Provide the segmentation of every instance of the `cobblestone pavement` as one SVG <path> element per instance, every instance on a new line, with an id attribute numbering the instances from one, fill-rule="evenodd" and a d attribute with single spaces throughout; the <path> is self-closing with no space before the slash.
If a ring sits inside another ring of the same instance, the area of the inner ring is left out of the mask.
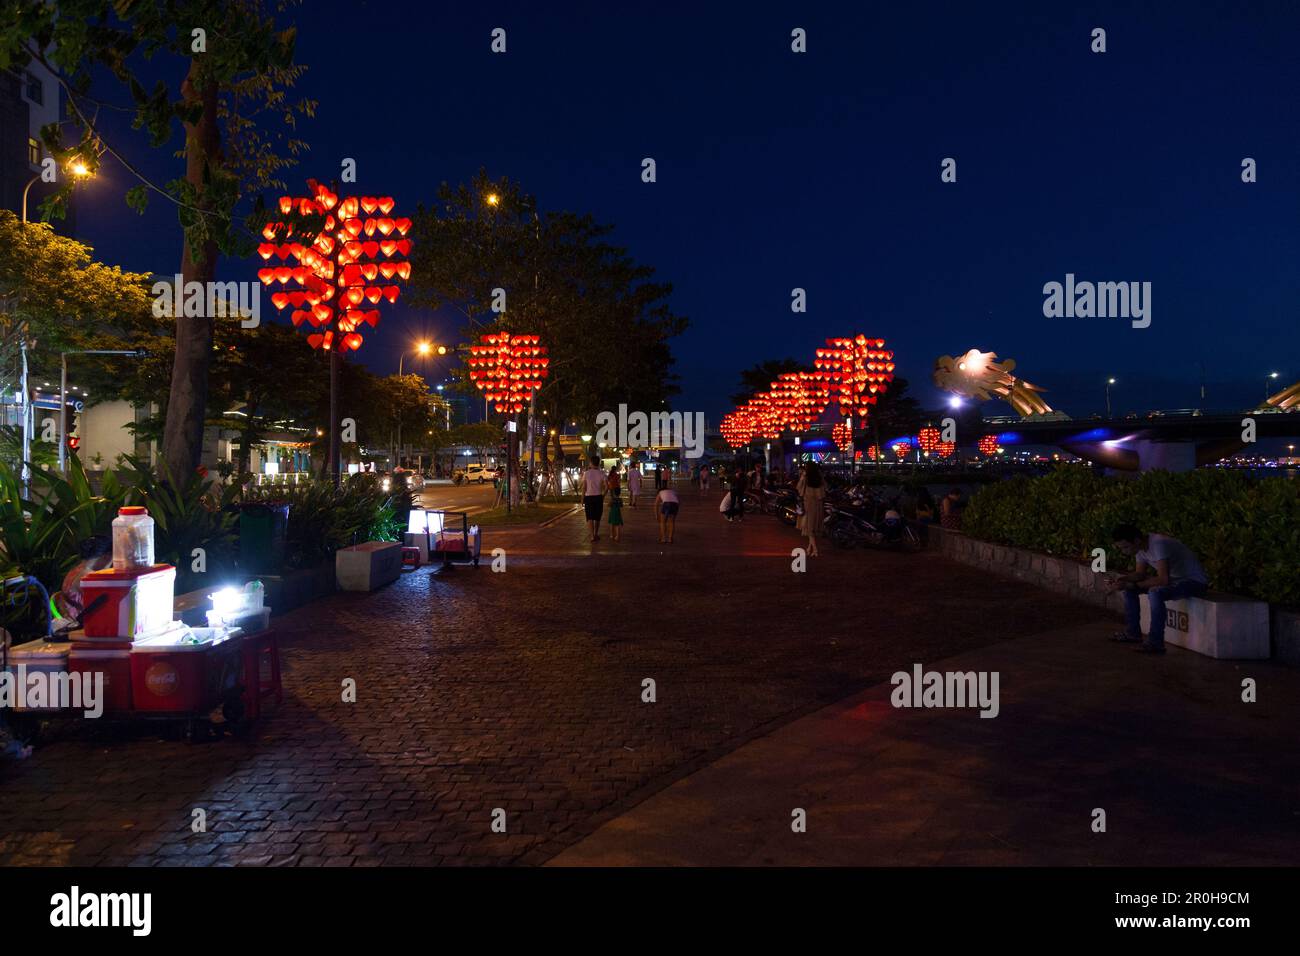
<path id="1" fill-rule="evenodd" d="M 1026 639 L 1069 625 L 1105 620 L 1101 612 L 1014 581 L 995 579 L 935 556 L 824 549 L 804 573 L 792 573 L 790 550 L 800 543 L 794 532 L 761 515 L 730 525 L 716 514 L 717 493 L 705 502 L 686 489 L 675 544 L 658 545 L 647 500 L 627 515 L 624 541 L 590 543 L 578 514 L 545 528 L 490 532 L 483 545 L 506 549 L 507 570 L 461 568 L 436 576 L 423 569 L 372 595 L 340 594 L 279 617 L 286 700 L 250 737 L 195 744 L 160 739 L 155 728 L 68 727 L 26 761 L 0 766 L 0 864 L 256 865 L 451 865 L 544 862 L 629 807 L 753 738 L 920 661 L 929 662 L 1011 637 Z M 206 810 L 207 833 L 191 832 L 192 810 Z M 356 679 L 357 702 L 341 702 L 343 679 Z M 654 679 L 657 702 L 642 703 L 642 681 Z M 506 833 L 490 828 L 496 808 L 505 810 Z"/>

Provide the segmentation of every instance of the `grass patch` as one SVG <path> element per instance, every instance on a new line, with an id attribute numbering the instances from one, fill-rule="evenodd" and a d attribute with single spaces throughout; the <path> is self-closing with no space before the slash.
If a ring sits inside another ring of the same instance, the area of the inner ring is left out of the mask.
<path id="1" fill-rule="evenodd" d="M 578 503 L 576 499 L 559 502 L 549 500 L 539 503 L 521 505 L 508 514 L 504 506 L 471 515 L 470 522 L 486 528 L 519 525 L 538 524 L 572 510 Z"/>

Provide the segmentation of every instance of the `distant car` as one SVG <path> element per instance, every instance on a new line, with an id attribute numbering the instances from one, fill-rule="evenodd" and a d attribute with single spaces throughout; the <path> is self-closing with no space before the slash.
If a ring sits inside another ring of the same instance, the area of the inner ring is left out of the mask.
<path id="1" fill-rule="evenodd" d="M 405 480 L 407 488 L 411 490 L 421 490 L 424 486 L 424 478 L 420 473 L 403 469 L 398 469 L 393 472 L 393 478 L 397 480 Z"/>
<path id="2" fill-rule="evenodd" d="M 472 463 L 463 470 L 457 472 L 453 477 L 453 481 L 457 484 L 476 482 L 480 484 L 490 481 L 495 481 L 497 477 L 497 466 Z"/>

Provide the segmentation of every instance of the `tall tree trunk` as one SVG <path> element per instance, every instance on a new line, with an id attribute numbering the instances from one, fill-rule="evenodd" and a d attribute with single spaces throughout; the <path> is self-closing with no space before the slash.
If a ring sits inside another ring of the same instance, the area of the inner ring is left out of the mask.
<path id="1" fill-rule="evenodd" d="M 209 368 L 213 342 L 213 320 L 212 316 L 186 317 L 176 308 L 176 346 L 163 440 L 163 456 L 166 471 L 174 485 L 180 486 L 200 463 L 209 383 Z M 204 188 L 207 167 L 220 165 L 220 132 L 218 124 L 218 91 L 214 82 L 198 87 L 202 81 L 199 61 L 194 59 L 182 87 L 182 96 L 187 103 L 201 105 L 202 111 L 196 124 L 186 123 L 186 180 L 197 192 L 199 206 L 205 205 Z M 188 242 L 183 247 L 181 273 L 184 282 L 212 282 L 215 276 L 217 257 L 216 242 L 203 243 L 201 261 L 194 258 Z M 183 289 L 178 289 L 175 301 L 183 301 Z"/>

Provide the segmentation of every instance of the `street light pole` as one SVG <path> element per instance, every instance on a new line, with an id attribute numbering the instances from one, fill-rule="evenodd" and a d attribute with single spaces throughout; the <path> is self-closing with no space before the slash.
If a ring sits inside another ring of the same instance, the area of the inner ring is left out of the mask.
<path id="1" fill-rule="evenodd" d="M 1117 381 L 1113 378 L 1108 378 L 1106 386 L 1106 399 L 1107 419 L 1110 419 L 1112 414 L 1111 409 L 1110 389 Z"/>
<path id="2" fill-rule="evenodd" d="M 20 331 L 21 372 L 20 376 L 22 421 L 21 440 L 20 484 L 25 494 L 29 492 L 31 476 L 29 460 L 33 415 L 29 394 L 26 323 Z M 43 177 L 41 172 L 32 176 L 25 185 L 22 195 L 21 210 L 21 222 L 25 227 L 28 222 L 28 197 L 31 186 Z M 92 174 L 83 162 L 75 159 L 68 167 L 75 178 L 81 178 Z M 61 431 L 60 436 L 60 451 L 62 455 L 63 436 Z"/>
<path id="3" fill-rule="evenodd" d="M 435 351 L 439 354 L 446 354 L 445 346 L 434 346 L 431 342 L 423 341 L 416 344 L 415 353 L 421 356 L 428 356 Z M 395 457 L 393 468 L 398 467 L 402 450 L 402 425 L 400 406 L 398 412 L 397 433 Z M 403 374 L 405 351 L 399 356 L 399 366 L 398 377 L 401 378 Z"/>
<path id="4" fill-rule="evenodd" d="M 1279 377 L 1279 373 L 1275 371 L 1266 376 L 1265 381 L 1265 390 L 1264 394 L 1265 404 L 1270 396 L 1270 382 L 1277 379 Z"/>
<path id="5" fill-rule="evenodd" d="M 29 375 L 27 353 L 26 329 L 25 325 L 20 330 L 20 349 L 21 365 L 20 378 L 22 423 L 21 428 L 20 482 L 24 492 L 28 492 L 30 486 L 31 472 L 29 463 L 32 426 L 32 408 L 29 396 Z M 42 177 L 38 172 L 27 183 L 22 193 L 21 218 L 24 226 L 28 223 L 27 206 L 28 194 L 31 186 Z"/>

